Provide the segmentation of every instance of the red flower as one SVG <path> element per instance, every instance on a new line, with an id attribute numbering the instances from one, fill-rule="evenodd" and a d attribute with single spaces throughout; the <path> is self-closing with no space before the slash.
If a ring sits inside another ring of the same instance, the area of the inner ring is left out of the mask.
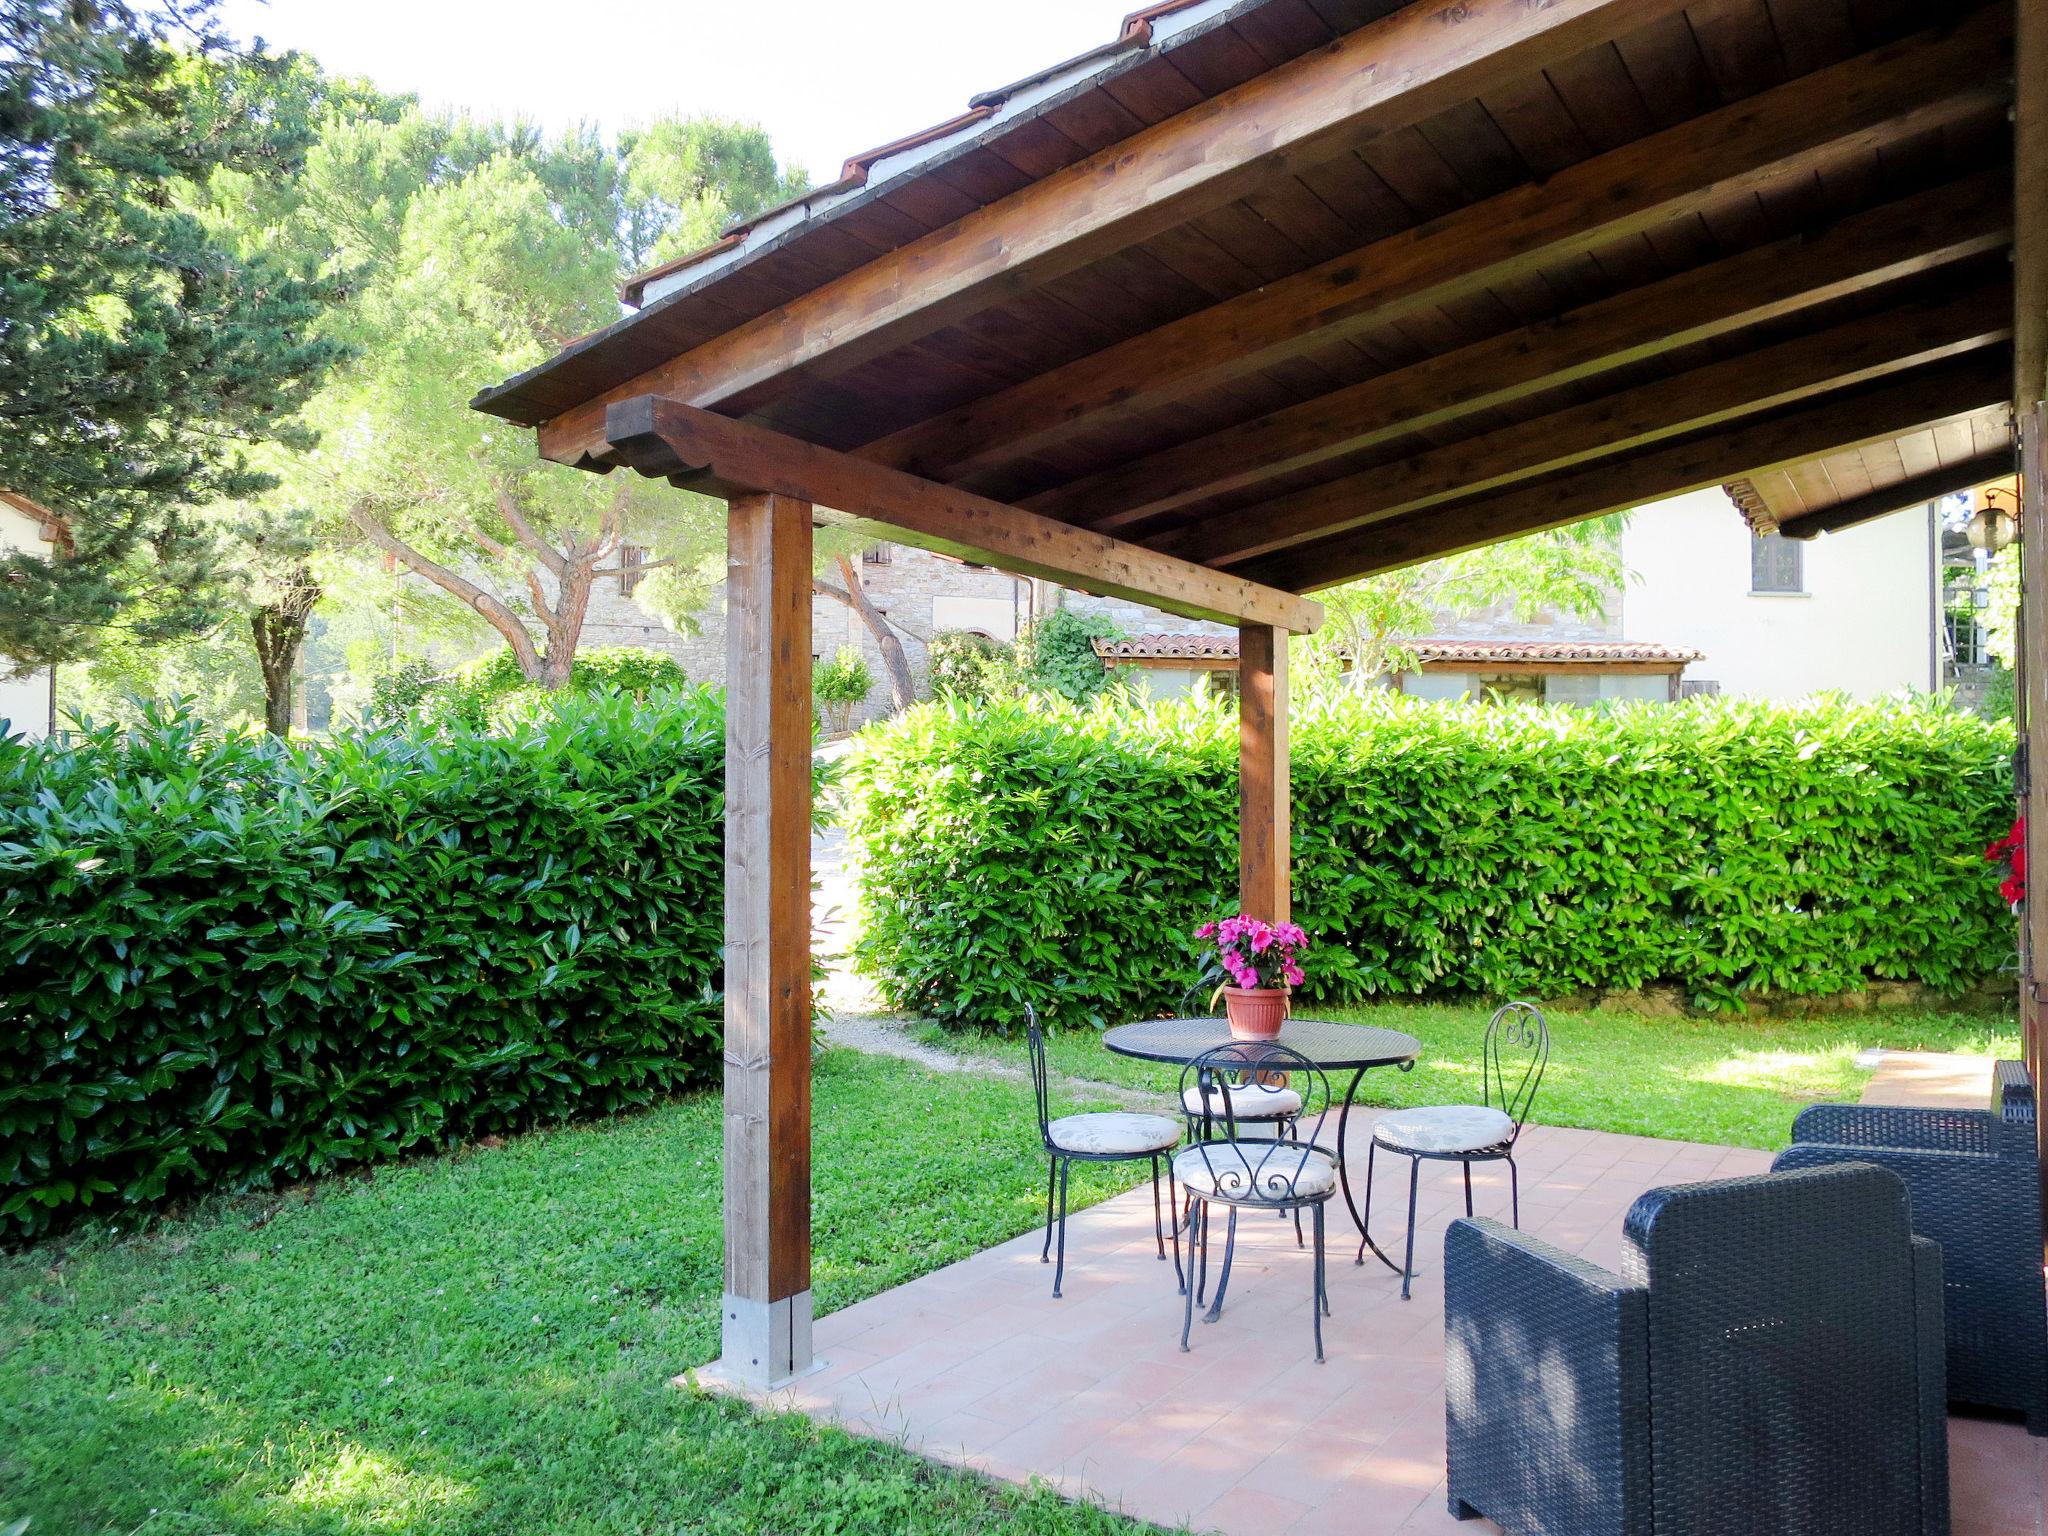
<path id="1" fill-rule="evenodd" d="M 2021 817 L 2016 819 L 2007 836 L 1994 842 L 1985 850 L 1984 857 L 1988 862 L 2005 864 L 2008 873 L 1999 886 L 2001 896 L 2009 903 L 2016 906 L 2026 897 L 2026 882 L 2025 819 Z"/>

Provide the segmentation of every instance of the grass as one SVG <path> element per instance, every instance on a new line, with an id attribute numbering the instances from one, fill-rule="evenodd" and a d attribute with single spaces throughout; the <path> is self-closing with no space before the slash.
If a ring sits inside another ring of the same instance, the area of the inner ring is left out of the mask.
<path id="1" fill-rule="evenodd" d="M 1533 1118 L 1543 1123 L 1767 1149 L 1788 1145 L 1793 1117 L 1805 1103 L 1857 1099 L 1870 1074 L 1854 1060 L 1866 1048 L 1920 1049 L 2006 1056 L 2018 1055 L 2017 1023 L 2010 1015 L 1876 1011 L 1802 1019 L 1755 1016 L 1719 1016 L 1648 1019 L 1615 1014 L 1551 1012 L 1552 1054 Z M 1319 1010 L 1321 1015 L 1410 1032 L 1423 1043 L 1423 1056 L 1410 1073 L 1374 1069 L 1361 1083 L 1360 1102 L 1390 1106 L 1478 1100 L 1480 1049 L 1488 1011 L 1480 1006 L 1388 1006 Z M 1090 1033 L 1067 1033 L 1048 1041 L 1051 1065 L 1070 1076 L 1156 1090 L 1170 1099 L 1180 1068 L 1114 1056 Z M 932 1027 L 922 1035 L 929 1043 L 960 1052 L 1021 1058 L 1020 1044 L 986 1035 L 948 1035 Z M 1347 1080 L 1333 1074 L 1332 1091 L 1341 1095 Z"/>
<path id="2" fill-rule="evenodd" d="M 718 1099 L 703 1094 L 634 1118 L 561 1129 L 270 1197 L 224 1201 L 132 1236 L 94 1236 L 0 1260 L 0 1528 L 30 1516 L 29 1536 L 357 1533 L 404 1536 L 681 1532 L 718 1536 L 1005 1532 L 1066 1536 L 1139 1530 L 1123 1518 L 965 1476 L 792 1415 L 769 1417 L 667 1384 L 672 1373 L 715 1357 L 721 1272 Z M 820 1311 L 838 1308 L 1034 1226 L 1045 1169 L 1031 1134 L 1029 1088 L 829 1051 L 817 1074 L 815 1284 Z M 1077 1168 L 1075 1200 L 1096 1201 L 1135 1176 Z"/>

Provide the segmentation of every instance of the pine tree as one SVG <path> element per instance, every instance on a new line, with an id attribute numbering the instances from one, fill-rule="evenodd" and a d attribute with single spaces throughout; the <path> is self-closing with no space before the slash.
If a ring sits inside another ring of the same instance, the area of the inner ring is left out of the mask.
<path id="1" fill-rule="evenodd" d="M 148 640 L 185 635 L 219 620 L 212 537 L 196 510 L 217 498 L 255 496 L 272 482 L 249 462 L 248 450 L 265 442 L 310 443 L 294 416 L 344 350 L 314 325 L 345 280 L 289 253 L 242 249 L 199 213 L 208 181 L 222 170 L 280 179 L 297 173 L 320 100 L 318 77 L 298 59 L 231 47 L 214 25 L 211 0 L 0 0 L 0 485 L 60 512 L 70 527 L 70 552 L 49 562 L 21 552 L 0 557 L 0 654 L 31 665 L 83 656 L 111 625 Z"/>

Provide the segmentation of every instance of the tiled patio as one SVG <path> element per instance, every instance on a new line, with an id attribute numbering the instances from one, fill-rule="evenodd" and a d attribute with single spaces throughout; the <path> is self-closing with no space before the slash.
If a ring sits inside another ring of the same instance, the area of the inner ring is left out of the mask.
<path id="1" fill-rule="evenodd" d="M 1073 1218 L 1065 1300 L 1054 1301 L 1034 1233 L 819 1320 L 816 1336 L 822 1367 L 773 1401 L 901 1442 L 929 1456 L 1021 1482 L 1036 1478 L 1150 1521 L 1249 1536 L 1495 1530 L 1489 1522 L 1455 1523 L 1444 1510 L 1440 1252 L 1444 1226 L 1463 1209 L 1455 1169 L 1425 1167 L 1414 1299 L 1401 1302 L 1398 1278 L 1375 1262 L 1353 1266 L 1349 1219 L 1333 1208 L 1328 1363 L 1312 1363 L 1308 1259 L 1279 1220 L 1244 1223 L 1225 1315 L 1212 1327 L 1197 1320 L 1190 1354 L 1178 1351 L 1181 1307 L 1169 1266 L 1153 1258 L 1150 1195 L 1141 1189 Z M 1635 1197 L 1652 1185 L 1764 1170 L 1764 1152 L 1534 1126 L 1523 1138 L 1523 1225 L 1552 1243 L 1612 1266 L 1619 1261 L 1622 1218 Z M 2048 1446 L 2011 1424 L 1960 1418 L 1951 1422 L 1956 1536 L 2048 1536 Z M 1397 1258 L 1406 1164 L 1383 1166 L 1373 1231 Z M 1473 1180 L 1480 1214 L 1505 1213 L 1505 1170 L 1479 1168 Z M 1354 1120 L 1354 1148 L 1370 1132 Z"/>

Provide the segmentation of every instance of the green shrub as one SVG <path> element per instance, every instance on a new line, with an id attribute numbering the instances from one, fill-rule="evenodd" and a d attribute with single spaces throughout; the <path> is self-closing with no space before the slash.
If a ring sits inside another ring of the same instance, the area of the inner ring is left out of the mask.
<path id="1" fill-rule="evenodd" d="M 1029 685 L 1072 702 L 1086 702 L 1109 687 L 1108 669 L 1092 647 L 1095 639 L 1114 639 L 1122 632 L 1105 616 L 1058 608 L 1029 624 L 1020 639 L 1016 650 Z"/>
<path id="2" fill-rule="evenodd" d="M 813 693 L 815 703 L 826 711 L 836 730 L 845 731 L 853 708 L 866 700 L 873 688 L 873 675 L 857 649 L 842 645 L 830 660 L 814 664 Z"/>
<path id="3" fill-rule="evenodd" d="M 1297 710 L 1292 737 L 1295 918 L 1312 934 L 1307 1001 L 1440 993 L 1543 994 L 1676 983 L 1701 1003 L 1731 1005 L 1753 992 L 1824 996 L 1890 977 L 1959 993 L 2011 959 L 2014 928 L 1980 852 L 2011 820 L 2010 728 L 1932 704 L 1779 706 L 1722 699 L 1605 711 L 1435 706 L 1384 696 L 1319 700 Z M 1229 703 L 1202 698 L 1149 709 L 925 705 L 872 731 L 848 768 L 866 925 L 858 956 L 896 1002 L 953 1025 L 1012 1023 L 1026 997 L 1059 1020 L 1100 1024 L 1183 1004 L 1198 958 L 1188 930 L 1236 906 L 1237 720 Z"/>
<path id="4" fill-rule="evenodd" d="M 633 647 L 603 647 L 580 652 L 572 662 L 570 679 L 562 689 L 549 690 L 527 679 L 510 649 L 493 652 L 458 666 L 416 696 L 415 718 L 427 723 L 445 723 L 479 729 L 493 723 L 517 719 L 550 700 L 566 695 L 579 697 L 618 693 L 638 698 L 689 687 L 682 665 L 666 653 Z M 378 713 L 379 720 L 395 717 Z"/>
<path id="5" fill-rule="evenodd" d="M 572 700 L 504 735 L 451 729 L 413 740 L 392 731 L 342 735 L 315 747 L 213 733 L 182 714 L 159 715 L 131 735 L 100 728 L 72 749 L 0 741 L 0 965 L 8 1027 L 0 1040 L 0 1233 L 32 1234 L 92 1211 L 141 1205 L 202 1188 L 242 1189 L 537 1122 L 635 1107 L 715 1069 L 721 1033 L 723 719 L 715 696 L 688 693 L 643 706 L 621 697 Z"/>
<path id="6" fill-rule="evenodd" d="M 936 697 L 975 702 L 1009 697 L 1022 683 L 1014 648 L 973 631 L 942 631 L 934 635 L 927 652 L 931 693 Z"/>
<path id="7" fill-rule="evenodd" d="M 382 724 L 403 720 L 421 706 L 442 682 L 431 663 L 413 660 L 401 664 L 391 671 L 375 677 L 370 684 L 368 716 L 371 722 Z"/>

